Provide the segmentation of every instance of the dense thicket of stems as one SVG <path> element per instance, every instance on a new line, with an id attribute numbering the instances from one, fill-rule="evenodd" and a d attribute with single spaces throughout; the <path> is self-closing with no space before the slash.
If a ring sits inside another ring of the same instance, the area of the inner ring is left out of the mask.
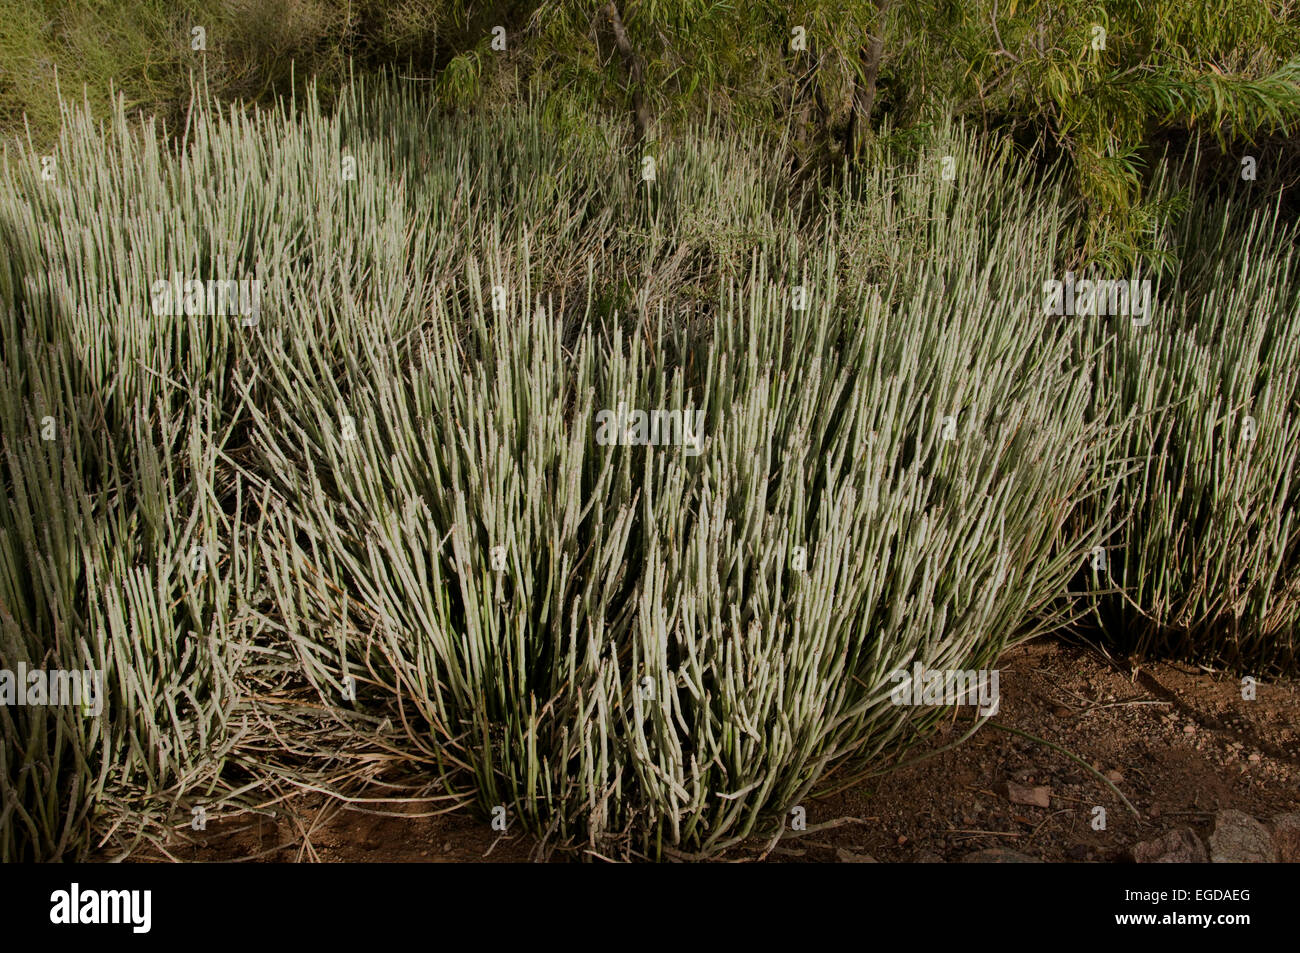
<path id="1" fill-rule="evenodd" d="M 409 86 L 352 87 L 330 114 L 312 97 L 265 112 L 197 108 L 180 142 L 118 114 L 101 130 L 82 110 L 67 113 L 50 180 L 35 150 L 7 150 L 0 179 L 0 653 L 7 664 L 101 670 L 108 692 L 101 717 L 51 707 L 0 707 L 3 859 L 72 855 L 105 837 L 119 853 L 188 821 L 191 806 L 259 808 L 302 786 L 350 788 L 405 763 L 441 780 L 449 801 L 495 807 L 554 843 L 616 853 L 709 855 L 779 831 L 788 812 L 832 771 L 880 770 L 941 713 L 890 704 L 895 667 L 991 668 L 1007 643 L 1092 615 L 1120 642 L 1135 635 L 1255 671 L 1293 664 L 1297 615 L 1296 442 L 1300 339 L 1291 231 L 1196 197 L 1160 231 L 1186 264 L 1158 285 L 1152 321 L 1044 315 L 1043 281 L 1063 276 L 1085 218 L 1059 176 L 1039 180 L 1005 147 L 950 123 L 929 130 L 918 160 L 876 140 L 859 172 L 816 192 L 761 141 L 698 127 L 656 144 L 654 181 L 630 174 L 616 120 L 555 133 L 536 109 L 443 119 Z M 260 315 L 159 315 L 150 308 L 152 285 L 172 277 L 261 280 Z M 619 407 L 704 413 L 703 449 L 598 444 L 595 414 Z M 1110 554 L 1104 574 L 1088 569 L 1097 546 Z"/>

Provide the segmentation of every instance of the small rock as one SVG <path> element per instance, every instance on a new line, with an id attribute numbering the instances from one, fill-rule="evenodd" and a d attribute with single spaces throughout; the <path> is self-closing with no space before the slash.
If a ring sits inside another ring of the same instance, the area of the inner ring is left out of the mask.
<path id="1" fill-rule="evenodd" d="M 1300 863 L 1300 813 L 1289 813 L 1275 818 L 1273 822 L 1273 839 L 1277 849 L 1280 861 L 1284 863 Z"/>
<path id="2" fill-rule="evenodd" d="M 913 863 L 945 863 L 944 858 L 938 854 L 932 851 L 920 851 L 913 859 Z"/>
<path id="3" fill-rule="evenodd" d="M 1124 781 L 1124 777 L 1122 773 L 1117 770 L 1112 769 L 1105 774 L 1106 779 L 1113 783 L 1119 783 Z"/>
<path id="4" fill-rule="evenodd" d="M 1211 861 L 1215 863 L 1276 863 L 1277 855 L 1272 840 L 1266 828 L 1250 816 L 1235 810 L 1224 810 L 1217 813 L 1215 828 L 1209 839 Z"/>
<path id="5" fill-rule="evenodd" d="M 961 863 L 1042 863 L 1038 860 L 1005 848 L 991 848 L 973 852 L 961 858 Z"/>
<path id="6" fill-rule="evenodd" d="M 1152 819 L 1155 819 L 1159 817 L 1161 813 L 1161 811 L 1158 805 L 1152 805 L 1148 812 L 1148 816 Z"/>
<path id="7" fill-rule="evenodd" d="M 864 853 L 860 854 L 852 852 L 844 848 L 837 848 L 836 855 L 839 861 L 845 863 L 877 863 L 878 861 L 872 855 Z"/>
<path id="8" fill-rule="evenodd" d="M 1046 786 L 1027 787 L 1008 780 L 1001 785 L 1001 790 L 1012 803 L 1046 808 L 1050 806 L 1050 788 Z"/>
<path id="9" fill-rule="evenodd" d="M 1261 755 L 1257 752 L 1249 755 L 1247 759 L 1250 762 L 1259 762 L 1261 759 Z"/>
<path id="10" fill-rule="evenodd" d="M 1187 735 L 1194 734 L 1196 730 L 1196 725 L 1189 723 L 1184 726 L 1183 731 Z"/>
<path id="11" fill-rule="evenodd" d="M 1187 828 L 1181 828 L 1169 832 L 1159 838 L 1139 843 L 1133 847 L 1132 851 L 1135 862 L 1140 863 L 1206 863 L 1208 859 L 1205 847 L 1193 831 Z"/>

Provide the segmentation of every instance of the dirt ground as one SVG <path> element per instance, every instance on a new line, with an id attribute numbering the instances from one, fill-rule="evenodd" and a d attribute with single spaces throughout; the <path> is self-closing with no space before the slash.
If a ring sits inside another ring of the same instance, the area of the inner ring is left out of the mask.
<path id="1" fill-rule="evenodd" d="M 1133 845 L 1187 827 L 1206 840 L 1219 810 L 1236 809 L 1262 821 L 1300 809 L 1300 681 L 1260 682 L 1254 701 L 1243 699 L 1241 680 L 1164 662 L 1135 668 L 1112 662 L 1089 647 L 1043 640 L 1008 652 L 1000 664 L 1001 708 L 993 721 L 1059 747 L 988 725 L 964 744 L 879 778 L 806 803 L 807 831 L 790 831 L 766 857 L 769 862 L 954 862 L 976 851 L 995 847 L 1047 861 L 1130 861 Z M 295 805 L 293 821 L 253 817 L 216 820 L 169 851 L 175 859 L 352 862 L 517 862 L 532 859 L 536 844 L 525 835 L 499 834 L 484 821 L 458 813 L 429 816 L 427 804 L 390 816 L 315 796 Z M 968 730 L 972 709 L 964 707 L 956 718 L 905 761 L 950 744 Z M 1110 780 L 1141 817 L 1136 816 L 1103 780 L 1057 748 L 1077 756 Z M 723 859 L 755 859 L 764 845 Z M 1097 829 L 1097 806 L 1105 809 L 1105 829 Z M 1046 802 L 1046 806 L 1013 802 L 1012 797 Z"/>

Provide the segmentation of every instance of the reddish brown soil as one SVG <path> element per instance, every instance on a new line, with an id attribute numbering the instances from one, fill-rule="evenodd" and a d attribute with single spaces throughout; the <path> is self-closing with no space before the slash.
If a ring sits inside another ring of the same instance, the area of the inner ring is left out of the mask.
<path id="1" fill-rule="evenodd" d="M 1133 844 L 1185 825 L 1206 838 L 1217 810 L 1235 808 L 1262 820 L 1300 809 L 1300 686 L 1294 681 L 1259 684 L 1254 701 L 1244 701 L 1240 680 L 1164 663 L 1121 670 L 1094 652 L 1053 642 L 1040 642 L 1009 652 L 1000 663 L 1002 706 L 994 721 L 1052 742 L 1108 775 L 1141 816 L 1137 819 L 1097 776 L 1058 750 L 988 726 L 962 746 L 810 806 L 808 820 L 849 816 L 861 821 L 778 847 L 788 858 L 833 859 L 842 851 L 870 855 L 880 861 L 953 860 L 978 849 L 1002 847 L 1048 861 L 1127 860 Z M 1050 788 L 1049 808 L 1012 804 L 998 788 L 1005 781 Z M 932 741 L 931 748 L 939 748 L 965 732 L 966 716 Z M 1106 830 L 1093 830 L 1094 806 L 1105 807 Z"/>
<path id="2" fill-rule="evenodd" d="M 1001 662 L 1001 709 L 993 721 L 1052 742 L 1107 774 L 1140 815 L 1137 819 L 1099 778 L 1058 749 L 988 725 L 963 745 L 835 794 L 806 802 L 808 831 L 788 833 L 768 856 L 771 861 L 952 861 L 982 848 L 1001 847 L 1047 861 L 1124 861 L 1134 845 L 1176 827 L 1189 827 L 1205 839 L 1217 810 L 1233 807 L 1262 820 L 1300 809 L 1300 681 L 1286 680 L 1259 684 L 1255 701 L 1243 700 L 1240 680 L 1173 664 L 1118 665 L 1087 647 L 1044 641 L 1010 651 Z M 497 833 L 487 822 L 458 813 L 428 816 L 428 805 L 406 805 L 382 815 L 367 807 L 309 796 L 274 819 L 250 817 L 213 820 L 203 834 L 186 833 L 168 852 L 176 859 L 359 862 L 527 861 L 536 845 L 528 836 Z M 999 786 L 1006 781 L 1051 789 L 1048 808 L 1013 804 Z M 968 730 L 971 709 L 965 708 L 923 748 L 908 752 L 905 761 L 949 744 Z M 1092 829 L 1095 806 L 1106 808 L 1106 829 Z M 765 844 L 735 853 L 732 859 L 754 859 Z"/>

